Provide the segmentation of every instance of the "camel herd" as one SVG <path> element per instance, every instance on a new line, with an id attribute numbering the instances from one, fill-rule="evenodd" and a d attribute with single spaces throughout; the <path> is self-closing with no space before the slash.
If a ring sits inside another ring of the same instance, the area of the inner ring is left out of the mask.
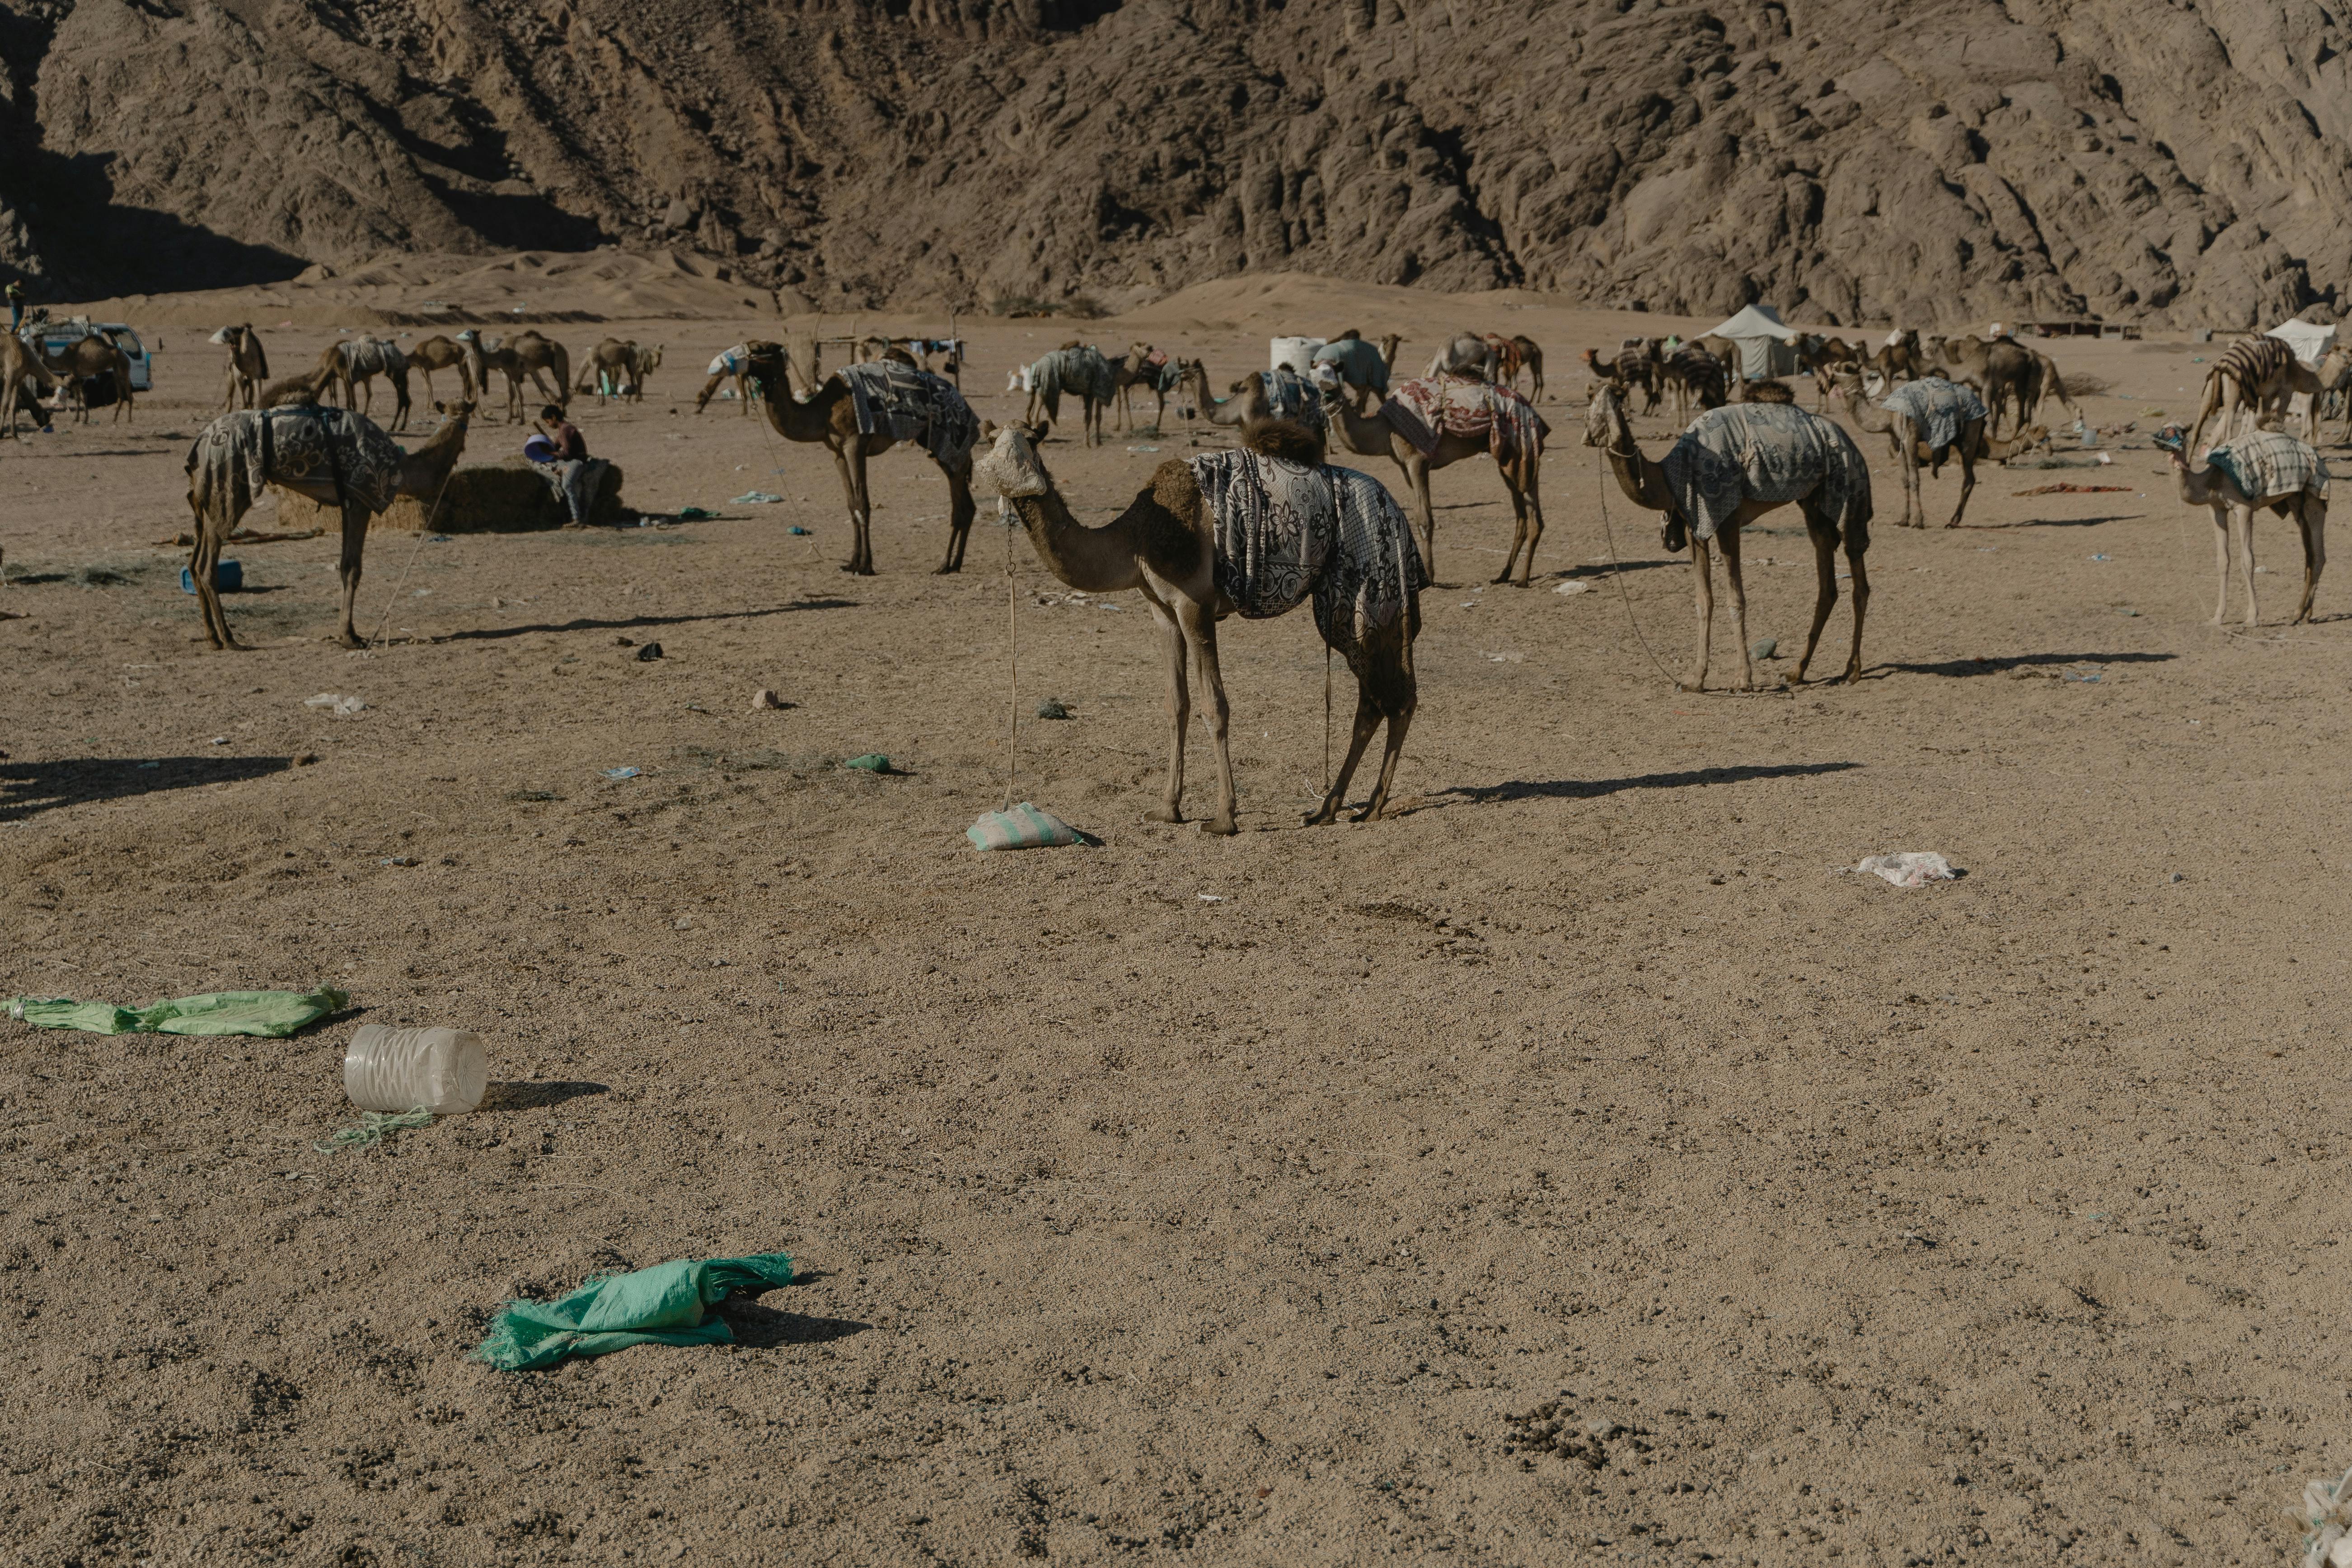
<path id="1" fill-rule="evenodd" d="M 1153 396 L 1155 430 L 1170 405 L 1235 431 L 1249 463 L 1318 467 L 1336 450 L 1394 462 L 1416 518 L 1399 524 L 1415 585 L 1436 576 L 1431 474 L 1481 454 L 1494 458 L 1514 508 L 1515 537 L 1496 582 L 1528 585 L 1543 531 L 1540 477 L 1545 425 L 1519 384 L 1543 396 L 1543 352 L 1527 338 L 1468 332 L 1447 337 L 1421 379 L 1392 383 L 1402 338 L 1369 342 L 1349 331 L 1317 351 L 1313 376 L 1281 367 L 1233 379 L 1221 397 L 1204 363 L 1133 342 L 1116 359 L 1071 342 L 1012 379 L 1032 394 L 1025 419 L 1001 430 L 976 420 L 961 394 L 905 346 L 877 340 L 875 353 L 832 374 L 771 342 L 747 342 L 715 361 L 697 411 L 729 374 L 778 437 L 828 450 L 842 485 L 854 540 L 844 571 L 874 572 L 869 461 L 902 442 L 927 450 L 950 487 L 950 530 L 939 573 L 961 569 L 975 514 L 975 474 L 1006 500 L 1051 572 L 1085 592 L 1141 588 L 1169 647 L 1174 742 L 1163 816 L 1181 812 L 1188 661 L 1208 689 L 1222 779 L 1213 829 L 1231 832 L 1235 804 L 1223 742 L 1226 706 L 1214 651 L 1224 522 L 1208 512 L 1197 458 L 1165 461 L 1126 512 L 1100 529 L 1076 523 L 1037 451 L 1073 396 L 1078 440 L 1101 441 L 1107 415 L 1134 427 L 1138 389 Z M 1814 615 L 1794 679 L 1803 681 L 1837 598 L 1841 551 L 1852 585 L 1853 632 L 1842 679 L 1858 679 L 1869 593 L 1870 475 L 1854 436 L 1881 440 L 1904 484 L 1903 527 L 1927 527 L 1921 479 L 1957 461 L 1960 489 L 1947 528 L 1962 522 L 1980 461 L 2001 462 L 2048 445 L 2047 407 L 2083 416 L 2050 356 L 2020 342 L 1900 332 L 1872 345 L 1804 333 L 1785 340 L 1815 397 L 1806 412 L 1785 379 L 1744 376 L 1731 342 L 1639 338 L 1581 356 L 1592 377 L 1583 432 L 1627 501 L 1662 516 L 1661 544 L 1690 555 L 1698 635 L 1683 689 L 1701 689 L 1709 677 L 1714 556 L 1722 556 L 1744 689 L 1757 684 L 1745 621 L 1740 531 L 1772 510 L 1793 505 L 1804 519 L 1817 563 Z M 506 417 L 522 419 L 524 385 L 559 407 L 582 395 L 639 402 L 664 349 L 607 337 L 583 358 L 576 384 L 568 350 L 534 329 L 489 339 L 470 329 L 404 346 L 377 335 L 339 339 L 303 374 L 273 382 L 260 336 L 243 323 L 214 336 L 227 353 L 223 411 L 192 453 L 190 502 L 200 522 L 190 566 L 214 646 L 237 647 L 211 585 L 219 550 L 260 487 L 278 483 L 340 509 L 343 521 L 341 641 L 355 641 L 352 616 L 368 518 L 400 495 L 420 495 L 446 482 L 494 372 L 504 378 Z M 2210 366 L 2193 420 L 2164 432 L 2182 502 L 2209 509 L 2216 526 L 2220 624 L 2237 575 L 2253 624 L 2252 519 L 2264 510 L 2294 521 L 2306 570 L 2295 620 L 2307 620 L 2325 559 L 2326 469 L 2314 449 L 2324 396 L 2352 386 L 2352 353 L 2336 349 L 2310 366 L 2273 338 L 2239 342 Z M 1412 605 L 1379 625 L 1329 626 L 1318 597 L 1318 623 L 1359 678 L 1357 731 L 1340 781 L 1312 820 L 1329 820 L 1371 735 L 1385 721 L 1390 740 L 1368 816 L 1381 811 L 1415 702 L 1411 648 L 1420 620 Z M 130 387 L 119 350 L 93 337 L 54 363 L 9 336 L 0 339 L 0 429 L 16 435 L 16 406 L 111 370 Z M 410 374 L 454 372 L 461 392 L 437 433 L 412 454 L 383 439 L 411 415 Z M 1688 425 L 1662 459 L 1642 451 L 1632 419 L 1666 406 Z M 296 418 L 316 460 L 288 458 L 271 411 Z M 379 378 L 393 405 L 383 427 L 371 417 Z"/>

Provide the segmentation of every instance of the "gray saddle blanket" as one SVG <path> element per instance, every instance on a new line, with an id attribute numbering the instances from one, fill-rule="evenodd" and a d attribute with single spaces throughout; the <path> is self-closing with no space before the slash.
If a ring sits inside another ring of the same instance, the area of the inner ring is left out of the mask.
<path id="1" fill-rule="evenodd" d="M 1028 368 L 1031 389 L 1046 403 L 1049 410 L 1057 410 L 1059 397 L 1066 393 L 1096 403 L 1108 404 L 1115 395 L 1115 374 L 1108 359 L 1093 347 L 1052 351 Z"/>
<path id="2" fill-rule="evenodd" d="M 1270 417 L 1295 421 L 1318 433 L 1328 435 L 1328 417 L 1319 392 L 1307 381 L 1286 368 L 1261 373 Z"/>
<path id="3" fill-rule="evenodd" d="M 1245 618 L 1281 616 L 1312 595 L 1318 627 L 1331 646 L 1352 654 L 1373 631 L 1394 626 L 1427 580 L 1407 518 L 1385 488 L 1366 473 L 1336 466 L 1308 467 L 1243 449 L 1202 454 L 1187 459 L 1203 496 L 1216 536 L 1216 586 Z"/>
<path id="4" fill-rule="evenodd" d="M 378 514 L 388 509 L 397 494 L 403 452 L 373 421 L 346 410 L 308 405 L 260 410 L 237 410 L 216 417 L 199 433 L 184 464 L 193 480 L 202 469 L 206 494 L 234 497 L 237 507 L 248 507 L 273 483 L 331 506 L 341 496 Z"/>
<path id="5" fill-rule="evenodd" d="M 1972 390 L 1937 376 L 1906 383 L 1879 404 L 1884 410 L 1909 419 L 1918 439 L 1938 455 L 1955 444 L 1968 423 L 1989 417 L 1986 406 Z"/>
<path id="6" fill-rule="evenodd" d="M 2207 464 L 2225 471 L 2242 494 L 2253 500 L 2305 491 L 2323 500 L 2327 498 L 2331 477 L 2325 460 L 2308 445 L 2282 432 L 2254 430 L 2205 454 Z"/>
<path id="7" fill-rule="evenodd" d="M 838 372 L 850 389 L 857 426 L 862 435 L 886 431 L 897 441 L 919 445 L 942 465 L 950 468 L 962 464 L 980 437 L 979 421 L 959 391 L 944 378 L 893 360 L 845 365 Z"/>
<path id="8" fill-rule="evenodd" d="M 1709 540 L 1748 499 L 1780 503 L 1815 494 L 1822 514 L 1843 531 L 1871 520 L 1872 503 L 1868 467 L 1843 427 L 1788 405 L 1748 403 L 1706 411 L 1688 426 L 1664 460 L 1664 478 L 1676 506 L 1696 539 Z"/>

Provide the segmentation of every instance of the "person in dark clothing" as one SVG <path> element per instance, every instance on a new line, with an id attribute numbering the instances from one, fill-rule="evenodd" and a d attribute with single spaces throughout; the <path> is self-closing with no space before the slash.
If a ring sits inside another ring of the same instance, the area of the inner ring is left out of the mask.
<path id="1" fill-rule="evenodd" d="M 535 426 L 552 452 L 541 464 L 551 487 L 565 504 L 573 526 L 586 526 L 606 464 L 589 458 L 583 436 L 559 406 L 544 405 Z"/>
<path id="2" fill-rule="evenodd" d="M 27 295 L 22 279 L 11 279 L 5 287 L 5 295 L 10 312 L 10 331 L 12 334 L 20 329 L 26 310 Z"/>

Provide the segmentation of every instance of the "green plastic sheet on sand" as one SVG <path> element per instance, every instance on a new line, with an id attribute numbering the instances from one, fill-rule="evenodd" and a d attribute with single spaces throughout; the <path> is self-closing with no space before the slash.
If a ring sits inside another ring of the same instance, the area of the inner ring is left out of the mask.
<path id="1" fill-rule="evenodd" d="M 233 1036 L 287 1037 L 347 1006 L 348 995 L 340 990 L 322 988 L 312 992 L 252 991 L 210 993 L 161 1001 L 129 1009 L 113 1004 L 58 998 L 15 997 L 7 1005 L 8 1016 L 42 1027 L 68 1028 L 110 1035 L 142 1032 L 197 1036 Z"/>
<path id="2" fill-rule="evenodd" d="M 680 1346 L 732 1342 L 731 1331 L 724 1321 L 706 1314 L 739 1288 L 761 1290 L 790 1283 L 794 1269 L 788 1255 L 772 1254 L 731 1258 L 682 1259 L 591 1281 L 551 1302 L 509 1302 L 493 1318 L 488 1334 L 474 1352 L 476 1358 L 506 1372 L 547 1368 L 571 1355 L 598 1356 L 648 1342 Z"/>

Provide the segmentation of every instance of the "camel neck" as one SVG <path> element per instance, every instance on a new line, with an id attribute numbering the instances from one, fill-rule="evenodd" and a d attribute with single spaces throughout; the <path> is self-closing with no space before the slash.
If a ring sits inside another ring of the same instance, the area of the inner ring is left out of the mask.
<path id="1" fill-rule="evenodd" d="M 1012 501 L 1042 563 L 1063 584 L 1087 593 L 1108 593 L 1139 584 L 1139 553 L 1122 517 L 1101 528 L 1087 528 L 1074 519 L 1057 490 L 1049 489 L 1041 496 L 1018 498 Z"/>
<path id="2" fill-rule="evenodd" d="M 761 385 L 761 402 L 772 425 L 786 438 L 799 442 L 814 442 L 826 440 L 832 432 L 832 416 L 835 405 L 848 394 L 846 384 L 835 377 L 828 377 L 804 403 L 792 395 L 788 374 L 773 386 L 763 380 Z"/>

